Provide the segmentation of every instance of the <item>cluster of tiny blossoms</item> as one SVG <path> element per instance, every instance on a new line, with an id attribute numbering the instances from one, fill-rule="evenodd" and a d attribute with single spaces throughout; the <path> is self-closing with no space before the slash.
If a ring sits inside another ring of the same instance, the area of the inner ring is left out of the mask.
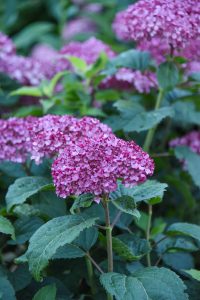
<path id="1" fill-rule="evenodd" d="M 32 124 L 36 121 L 34 117 L 29 117 L 25 118 L 11 118 L 7 120 L 0 120 L 0 160 L 6 160 L 20 163 L 25 162 L 30 152 L 31 147 L 31 143 L 30 139 L 28 142 L 29 132 L 28 127 L 34 125 Z"/>
<path id="2" fill-rule="evenodd" d="M 170 146 L 173 147 L 182 146 L 186 146 L 190 148 L 193 152 L 200 154 L 200 131 L 193 131 L 189 133 L 182 137 L 178 138 L 175 139 L 170 142 Z"/>
<path id="3" fill-rule="evenodd" d="M 150 40 L 153 38 L 159 38 L 165 41 L 174 48 L 183 48 L 189 40 L 197 39 L 199 36 L 200 30 L 199 32 L 200 19 L 199 14 L 200 4 L 198 0 L 141 0 L 130 6 L 124 11 L 117 15 L 113 25 L 114 30 L 119 38 L 123 38 L 126 40 L 134 40 L 140 42 L 144 40 Z"/>
<path id="4" fill-rule="evenodd" d="M 88 138 L 77 140 L 68 147 L 66 147 L 54 162 L 52 166 L 52 174 L 57 194 L 61 197 L 66 197 L 72 195 L 79 195 L 83 193 L 92 193 L 97 196 L 114 191 L 117 187 L 117 179 L 122 179 L 123 183 L 127 185 L 134 185 L 145 181 L 147 177 L 152 175 L 154 170 L 154 164 L 149 155 L 133 142 L 127 142 L 117 138 L 112 133 L 108 136 L 94 139 Z"/>

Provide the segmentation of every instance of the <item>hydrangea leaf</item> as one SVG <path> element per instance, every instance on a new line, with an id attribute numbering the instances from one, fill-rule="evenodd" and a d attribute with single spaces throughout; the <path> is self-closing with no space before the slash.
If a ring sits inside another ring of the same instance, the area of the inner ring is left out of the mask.
<path id="1" fill-rule="evenodd" d="M 29 176 L 30 177 L 25 177 L 19 178 L 11 185 L 9 187 L 8 191 L 6 195 L 6 200 L 8 212 L 15 205 L 21 204 L 25 202 L 27 200 L 26 199 L 40 191 L 47 185 L 51 182 L 50 181 L 49 179 L 43 177 L 39 177 Z"/>
<path id="2" fill-rule="evenodd" d="M 175 223 L 171 225 L 170 225 L 166 233 L 169 235 L 183 235 L 191 237 L 199 242 L 200 242 L 200 226 L 196 225 L 197 224 L 185 223 Z"/>
<path id="3" fill-rule="evenodd" d="M 183 270 L 188 274 L 194 279 L 198 281 L 200 281 L 200 271 L 195 269 L 192 269 L 188 270 Z"/>
<path id="4" fill-rule="evenodd" d="M 179 80 L 179 75 L 178 70 L 175 64 L 171 62 L 165 62 L 161 64 L 160 64 L 157 71 L 157 77 L 160 88 L 164 89 L 165 90 L 171 89 L 176 86 Z"/>
<path id="5" fill-rule="evenodd" d="M 141 239 L 130 234 L 125 234 L 114 237 L 113 238 L 113 249 L 119 256 L 128 261 L 135 261 L 140 259 L 146 254 L 150 251 L 149 245 L 147 241 L 145 239 Z"/>
<path id="6" fill-rule="evenodd" d="M 43 287 L 34 295 L 33 300 L 56 300 L 56 287 L 53 283 L 52 285 L 48 285 Z"/>
<path id="7" fill-rule="evenodd" d="M 53 255 L 52 259 L 70 259 L 74 258 L 81 257 L 85 256 L 85 252 L 76 245 L 74 244 L 67 244 L 57 249 L 56 253 Z"/>
<path id="8" fill-rule="evenodd" d="M 172 117 L 174 112 L 172 108 L 170 107 L 163 107 L 153 111 L 141 112 L 135 115 L 123 128 L 125 132 L 140 132 L 145 131 L 151 128 L 152 128 L 158 124 L 164 119 L 167 117 Z"/>
<path id="9" fill-rule="evenodd" d="M 149 298 L 141 282 L 136 278 L 135 278 L 117 273 L 111 272 L 113 273 L 105 273 L 101 275 L 100 280 L 107 292 L 114 296 L 115 296 L 116 300 L 136 300 L 140 299 L 141 300 L 148 300 Z"/>
<path id="10" fill-rule="evenodd" d="M 0 270 L 0 299 L 3 300 L 16 300 L 15 293 L 14 289 L 10 282 L 4 273 Z"/>
<path id="11" fill-rule="evenodd" d="M 70 211 L 73 215 L 75 213 L 76 209 L 88 207 L 90 207 L 93 201 L 94 197 L 92 194 L 85 194 L 78 196 L 74 201 L 74 202 L 71 208 L 70 207 Z"/>
<path id="12" fill-rule="evenodd" d="M 72 216 L 68 215 L 70 216 L 65 216 L 56 218 L 51 220 L 39 228 L 33 235 L 30 240 L 29 246 L 26 255 L 28 259 L 30 272 L 32 273 L 36 280 L 41 280 L 41 272 L 48 264 L 48 262 L 53 256 L 56 252 L 58 248 L 75 240 L 79 235 L 81 231 L 94 225 L 96 218 L 90 218 L 86 219 L 81 216 Z"/>
<path id="13" fill-rule="evenodd" d="M 2 233 L 11 235 L 12 239 L 15 239 L 15 230 L 11 222 L 6 218 L 2 216 L 0 216 L 0 232 Z"/>
<path id="14" fill-rule="evenodd" d="M 184 160 L 186 168 L 193 180 L 196 186 L 198 186 L 200 189 L 200 178 L 199 174 L 200 166 L 200 156 L 197 154 L 193 152 L 187 147 L 184 147 L 180 146 L 175 148 L 175 156 L 180 160 Z"/>
<path id="15" fill-rule="evenodd" d="M 173 104 L 174 112 L 174 121 L 180 125 L 181 124 L 193 124 L 200 125 L 200 112 L 198 111 L 196 111 L 194 103 L 178 101 L 179 102 L 177 102 Z"/>

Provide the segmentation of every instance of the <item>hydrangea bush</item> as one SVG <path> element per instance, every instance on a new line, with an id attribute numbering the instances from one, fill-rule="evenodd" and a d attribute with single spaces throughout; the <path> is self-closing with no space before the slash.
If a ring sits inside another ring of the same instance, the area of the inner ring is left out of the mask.
<path id="1" fill-rule="evenodd" d="M 200 1 L 194 0 L 82 1 L 39 1 L 35 3 L 27 0 L 22 4 L 18 1 L 10 8 L 10 1 L 0 4 L 0 14 L 2 18 L 0 37 L 0 161 L 0 299 L 5 300 L 70 300 L 104 300 L 158 300 L 199 300 L 200 263 L 199 259 L 200 241 L 200 206 L 198 201 L 200 194 L 200 108 L 199 104 L 200 72 Z"/>

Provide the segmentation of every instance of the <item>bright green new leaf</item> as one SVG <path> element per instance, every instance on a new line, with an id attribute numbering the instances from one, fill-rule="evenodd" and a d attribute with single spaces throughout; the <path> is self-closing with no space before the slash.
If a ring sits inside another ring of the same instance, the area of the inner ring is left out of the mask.
<path id="1" fill-rule="evenodd" d="M 30 240 L 29 246 L 26 255 L 28 259 L 30 272 L 32 273 L 36 280 L 41 280 L 41 271 L 47 266 L 49 261 L 60 247 L 70 243 L 76 239 L 79 235 L 81 231 L 94 225 L 96 218 L 92 218 L 84 219 L 81 215 L 70 216 L 72 215 L 55 218 L 51 220 L 39 228 L 33 235 Z"/>
<path id="2" fill-rule="evenodd" d="M 192 269 L 188 270 L 183 270 L 188 274 L 194 279 L 198 281 L 200 281 L 200 271 L 195 269 Z"/>
<path id="3" fill-rule="evenodd" d="M 40 87 L 35 87 L 26 86 L 19 88 L 11 93 L 11 95 L 29 96 L 38 97 L 42 97 L 42 92 Z"/>
<path id="4" fill-rule="evenodd" d="M 71 208 L 70 207 L 70 212 L 74 215 L 76 210 L 81 208 L 90 207 L 93 201 L 94 197 L 92 194 L 85 194 L 78 196 L 74 201 L 74 202 Z"/>

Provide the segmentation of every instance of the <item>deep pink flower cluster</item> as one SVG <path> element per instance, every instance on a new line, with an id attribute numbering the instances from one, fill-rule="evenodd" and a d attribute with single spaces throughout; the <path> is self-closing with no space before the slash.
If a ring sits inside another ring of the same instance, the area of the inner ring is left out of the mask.
<path id="1" fill-rule="evenodd" d="M 124 184 L 133 185 L 146 181 L 148 175 L 152 175 L 154 170 L 154 163 L 147 153 L 146 153 L 137 145 L 133 142 L 126 142 L 117 138 L 111 133 L 108 137 L 102 137 L 98 139 L 88 138 L 81 140 L 77 140 L 68 147 L 67 146 L 54 162 L 52 166 L 52 174 L 57 193 L 59 196 L 64 198 L 71 195 L 79 195 L 83 193 L 94 193 L 96 196 L 116 190 L 117 186 L 117 179 L 122 179 Z"/>
<path id="2" fill-rule="evenodd" d="M 199 28 L 200 26 L 199 10 L 200 12 L 200 2 L 197 0 L 140 0 L 134 4 L 129 6 L 127 10 L 117 15 L 113 25 L 114 30 L 119 37 L 130 40 L 134 40 L 140 42 L 144 40 L 150 40 L 155 37 L 162 39 L 175 48 L 177 47 L 183 48 L 189 40 L 198 39 L 200 32 Z"/>
<path id="3" fill-rule="evenodd" d="M 193 152 L 200 154 L 200 131 L 193 131 L 180 138 L 177 138 L 171 141 L 170 144 L 171 147 L 182 146 L 186 146 L 190 148 Z"/>
<path id="4" fill-rule="evenodd" d="M 25 118 L 11 118 L 7 120 L 0 120 L 0 160 L 6 160 L 21 163 L 25 161 L 29 155 L 31 147 L 30 148 L 31 144 L 29 137 L 29 132 L 28 127 L 33 125 L 32 124 L 36 121 L 34 117 L 29 117 Z"/>
<path id="5" fill-rule="evenodd" d="M 62 116 L 54 115 L 47 115 L 37 119 L 34 124 L 29 127 L 29 131 L 31 143 L 31 150 L 32 158 L 37 162 L 35 163 L 40 163 L 42 158 L 47 157 L 53 157 L 60 153 L 64 148 L 75 140 L 79 139 L 90 138 L 96 139 L 102 136 L 106 136 L 111 133 L 111 129 L 108 126 L 101 123 L 96 119 L 88 117 L 84 117 L 81 119 L 77 119 L 71 116 L 66 115 Z"/>

